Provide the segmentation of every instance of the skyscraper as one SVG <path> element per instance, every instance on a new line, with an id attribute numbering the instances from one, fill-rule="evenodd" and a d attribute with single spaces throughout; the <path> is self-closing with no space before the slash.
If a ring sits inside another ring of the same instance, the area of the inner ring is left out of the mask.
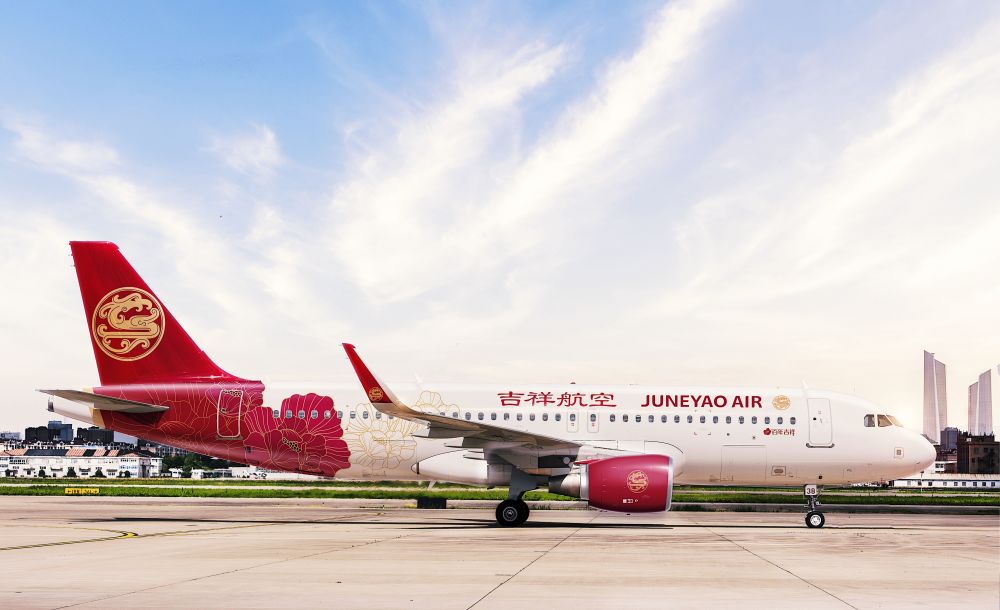
<path id="1" fill-rule="evenodd" d="M 969 401 L 968 414 L 969 420 L 968 429 L 970 434 L 974 436 L 981 436 L 993 433 L 992 416 L 992 370 L 987 370 L 980 375 L 978 381 L 969 386 Z"/>
<path id="2" fill-rule="evenodd" d="M 933 353 L 924 351 L 924 404 L 923 433 L 933 444 L 940 444 L 940 433 L 947 425 L 946 366 L 936 359 Z"/>

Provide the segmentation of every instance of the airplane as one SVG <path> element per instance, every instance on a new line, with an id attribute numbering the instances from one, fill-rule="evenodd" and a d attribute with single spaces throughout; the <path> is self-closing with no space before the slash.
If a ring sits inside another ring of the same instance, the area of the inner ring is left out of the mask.
<path id="1" fill-rule="evenodd" d="M 398 394 L 374 374 L 349 342 L 342 345 L 361 385 L 269 383 L 235 376 L 218 367 L 199 347 L 112 242 L 70 242 L 101 385 L 85 389 L 38 390 L 70 402 L 51 407 L 56 413 L 140 438 L 267 469 L 350 479 L 439 481 L 509 488 L 508 497 L 496 507 L 496 522 L 502 526 L 521 526 L 530 516 L 524 493 L 539 488 L 584 500 L 592 508 L 629 513 L 669 511 L 674 484 L 738 486 L 802 487 L 807 501 L 805 523 L 812 529 L 826 524 L 819 503 L 819 488 L 889 480 L 926 469 L 936 459 L 933 445 L 875 404 L 854 396 L 805 388 L 507 384 L 426 386 L 423 382 L 397 385 Z"/>

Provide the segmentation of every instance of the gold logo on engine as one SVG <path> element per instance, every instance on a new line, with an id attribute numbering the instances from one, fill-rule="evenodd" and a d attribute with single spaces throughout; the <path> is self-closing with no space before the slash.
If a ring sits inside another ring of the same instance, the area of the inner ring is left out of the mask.
<path id="1" fill-rule="evenodd" d="M 369 395 L 370 400 L 374 402 L 379 401 L 384 397 L 384 393 L 380 388 L 376 387 L 372 387 L 368 392 L 368 397 Z"/>
<path id="2" fill-rule="evenodd" d="M 111 358 L 122 361 L 136 361 L 148 355 L 158 346 L 166 326 L 162 306 L 154 296 L 145 290 L 133 287 L 123 287 L 111 291 L 103 297 L 93 311 L 92 322 L 92 332 L 94 340 L 100 349 Z"/>
<path id="3" fill-rule="evenodd" d="M 647 474 L 641 470 L 634 470 L 629 473 L 626 480 L 627 486 L 632 493 L 639 494 L 643 492 L 648 488 L 649 482 Z"/>
<path id="4" fill-rule="evenodd" d="M 780 410 L 785 410 L 789 408 L 791 404 L 791 401 L 789 397 L 784 395 L 779 395 L 774 397 L 772 401 L 772 405 L 775 409 Z"/>

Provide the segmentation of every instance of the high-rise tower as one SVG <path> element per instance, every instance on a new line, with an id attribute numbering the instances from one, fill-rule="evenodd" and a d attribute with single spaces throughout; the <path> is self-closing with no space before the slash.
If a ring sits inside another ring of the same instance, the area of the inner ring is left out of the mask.
<path id="1" fill-rule="evenodd" d="M 980 375 L 977 382 L 973 383 L 969 388 L 968 429 L 970 434 L 974 436 L 980 436 L 993 433 L 992 414 L 992 370 L 987 370 Z"/>
<path id="2" fill-rule="evenodd" d="M 933 354 L 924 350 L 924 404 L 923 433 L 933 444 L 940 444 L 940 433 L 947 425 L 946 366 L 936 359 Z"/>

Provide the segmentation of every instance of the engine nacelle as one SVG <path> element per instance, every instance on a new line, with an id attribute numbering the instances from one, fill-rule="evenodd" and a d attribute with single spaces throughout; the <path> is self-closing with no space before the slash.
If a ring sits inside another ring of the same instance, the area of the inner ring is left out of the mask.
<path id="1" fill-rule="evenodd" d="M 578 463 L 579 470 L 570 474 L 549 480 L 550 492 L 579 497 L 588 502 L 590 506 L 605 510 L 624 512 L 657 512 L 669 510 L 672 495 L 673 479 L 673 463 L 669 456 L 649 454 L 621 456 Z"/>

